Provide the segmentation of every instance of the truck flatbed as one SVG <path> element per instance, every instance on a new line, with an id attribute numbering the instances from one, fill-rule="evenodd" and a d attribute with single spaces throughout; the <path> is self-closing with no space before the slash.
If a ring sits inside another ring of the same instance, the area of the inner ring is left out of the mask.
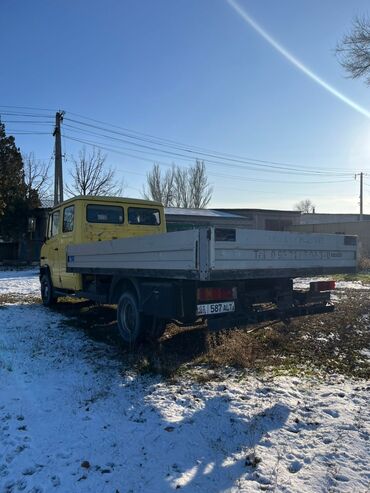
<path id="1" fill-rule="evenodd" d="M 117 306 L 117 327 L 122 340 L 131 345 L 142 339 L 159 340 L 169 322 L 191 325 L 200 320 L 207 323 L 208 330 L 221 330 L 263 321 L 280 320 L 287 322 L 290 318 L 334 311 L 334 305 L 330 301 L 330 291 L 335 288 L 335 282 L 318 280 L 310 282 L 309 289 L 301 290 L 294 287 L 293 278 L 356 271 L 357 257 L 357 240 L 355 236 L 257 230 L 222 227 L 211 227 L 167 233 L 163 205 L 157 202 L 129 198 L 80 196 L 72 198 L 54 207 L 49 217 L 46 241 L 41 250 L 40 267 L 40 280 L 42 300 L 45 306 L 53 306 L 61 296 L 74 296 Z"/>
<path id="2" fill-rule="evenodd" d="M 312 234 L 288 232 L 241 229 L 242 228 L 228 229 L 212 227 L 140 237 L 125 238 L 81 244 L 69 245 L 67 249 L 67 272 L 75 273 L 137 276 L 149 278 L 182 279 L 205 281 L 253 279 L 290 278 L 350 272 L 356 272 L 357 254 L 357 238 L 353 236 L 330 234 Z"/>

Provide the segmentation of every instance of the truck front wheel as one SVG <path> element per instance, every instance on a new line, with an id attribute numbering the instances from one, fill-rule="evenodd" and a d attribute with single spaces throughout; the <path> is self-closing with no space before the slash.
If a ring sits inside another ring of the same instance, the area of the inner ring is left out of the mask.
<path id="1" fill-rule="evenodd" d="M 124 342 L 131 345 L 138 341 L 142 334 L 142 317 L 139 311 L 138 302 L 136 296 L 128 290 L 122 294 L 119 300 L 117 308 L 117 324 L 120 335 Z"/>
<path id="2" fill-rule="evenodd" d="M 54 305 L 57 301 L 57 297 L 53 294 L 53 287 L 51 279 L 49 274 L 43 274 L 40 281 L 41 287 L 41 295 L 42 301 L 44 306 L 50 306 Z"/>

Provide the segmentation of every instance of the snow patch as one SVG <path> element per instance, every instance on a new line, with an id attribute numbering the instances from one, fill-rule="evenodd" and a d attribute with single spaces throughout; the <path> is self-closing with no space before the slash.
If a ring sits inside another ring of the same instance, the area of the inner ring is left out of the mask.
<path id="1" fill-rule="evenodd" d="M 26 271 L 0 271 L 0 295 L 5 294 L 20 295 L 28 297 L 29 296 L 40 296 L 40 284 L 38 276 L 38 270 L 28 270 Z"/>
<path id="2" fill-rule="evenodd" d="M 350 491 L 369 491 L 368 465 L 370 428 L 369 385 L 333 374 L 326 379 L 287 377 L 258 377 L 227 368 L 220 376 L 221 380 L 198 383 L 186 376 L 170 382 L 159 377 L 139 375 L 126 366 L 118 352 L 93 341 L 82 331 L 67 325 L 63 316 L 36 303 L 23 304 L 24 295 L 36 293 L 37 273 L 0 279 L 2 292 L 19 294 L 19 304 L 7 304 L 0 313 L 0 492 L 102 492 L 165 493 L 181 489 L 187 493 L 204 492 L 250 493 L 263 490 L 282 492 L 343 491 L 350 484 Z M 205 366 L 198 371 L 208 372 Z"/>

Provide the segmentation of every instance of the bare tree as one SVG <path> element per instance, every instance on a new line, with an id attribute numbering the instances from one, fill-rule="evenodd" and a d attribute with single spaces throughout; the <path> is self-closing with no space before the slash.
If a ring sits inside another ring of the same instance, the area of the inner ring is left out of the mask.
<path id="1" fill-rule="evenodd" d="M 85 147 L 80 151 L 78 159 L 72 158 L 73 166 L 70 175 L 73 181 L 65 187 L 67 191 L 71 196 L 82 195 L 110 195 L 114 196 L 121 195 L 123 186 L 118 184 L 115 179 L 115 173 L 113 169 L 105 167 L 106 156 L 102 155 L 100 150 L 93 149 L 91 153 L 87 154 Z"/>
<path id="2" fill-rule="evenodd" d="M 188 168 L 184 168 L 173 165 L 171 169 L 162 174 L 159 165 L 155 164 L 152 169 L 147 175 L 147 184 L 143 191 L 143 196 L 147 199 L 160 201 L 164 206 L 168 206 L 190 208 L 205 208 L 211 199 L 213 190 L 208 181 L 204 162 L 197 159 L 195 165 Z"/>
<path id="3" fill-rule="evenodd" d="M 352 29 L 350 33 L 344 36 L 341 42 L 337 46 L 336 51 L 339 61 L 351 78 L 365 78 L 366 84 L 370 86 L 370 18 L 365 16 L 362 17 L 356 17 L 353 21 Z"/>
<path id="4" fill-rule="evenodd" d="M 174 195 L 173 206 L 177 207 L 190 208 L 191 206 L 190 181 L 189 183 L 189 170 L 186 168 L 181 168 L 177 166 L 174 171 Z"/>
<path id="5" fill-rule="evenodd" d="M 174 181 L 175 171 L 174 166 L 163 174 L 158 164 L 154 164 L 153 168 L 147 175 L 147 188 L 143 187 L 143 196 L 148 200 L 154 200 L 162 203 L 165 207 L 169 206 L 173 203 L 174 187 Z"/>
<path id="6" fill-rule="evenodd" d="M 49 169 L 50 165 L 40 160 L 36 160 L 33 152 L 22 156 L 24 165 L 24 178 L 26 189 L 26 196 L 29 201 L 38 201 L 42 202 L 48 199 L 52 196 L 50 187 Z"/>
<path id="7" fill-rule="evenodd" d="M 189 190 L 191 199 L 190 200 L 190 207 L 195 208 L 205 208 L 208 204 L 212 197 L 213 189 L 208 182 L 205 165 L 204 161 L 196 160 L 195 165 L 189 169 L 189 182 L 190 190 Z"/>
<path id="8" fill-rule="evenodd" d="M 294 209 L 303 213 L 315 213 L 315 208 L 316 208 L 314 204 L 311 200 L 307 199 L 303 200 L 302 200 L 296 204 L 295 203 Z"/>

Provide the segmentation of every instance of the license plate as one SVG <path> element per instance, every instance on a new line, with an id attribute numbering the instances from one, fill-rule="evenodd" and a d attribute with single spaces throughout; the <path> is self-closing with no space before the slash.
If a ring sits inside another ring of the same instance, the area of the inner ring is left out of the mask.
<path id="1" fill-rule="evenodd" d="M 229 302 L 223 302 L 197 305 L 197 315 L 203 315 L 216 314 L 235 311 L 235 303 L 236 302 L 233 301 Z"/>

